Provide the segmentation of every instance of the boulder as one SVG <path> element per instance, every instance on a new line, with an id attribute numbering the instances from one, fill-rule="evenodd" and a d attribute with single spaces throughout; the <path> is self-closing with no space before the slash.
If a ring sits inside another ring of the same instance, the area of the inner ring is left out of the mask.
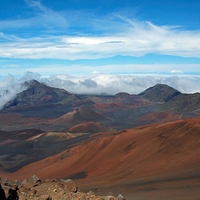
<path id="1" fill-rule="evenodd" d="M 33 185 L 37 185 L 41 183 L 41 180 L 35 175 L 33 175 L 28 181 L 28 183 Z"/>
<path id="2" fill-rule="evenodd" d="M 125 200 L 125 199 L 120 193 L 118 196 L 118 200 Z"/>
<path id="3" fill-rule="evenodd" d="M 64 186 L 65 191 L 69 193 L 71 192 L 76 193 L 78 191 L 78 187 L 76 185 L 71 179 L 66 179 L 68 180 L 61 179 L 59 184 Z"/>

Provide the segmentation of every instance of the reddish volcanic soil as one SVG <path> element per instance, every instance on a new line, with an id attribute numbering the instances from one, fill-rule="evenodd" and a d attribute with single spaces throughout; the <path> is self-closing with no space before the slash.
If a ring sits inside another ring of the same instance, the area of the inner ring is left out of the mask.
<path id="1" fill-rule="evenodd" d="M 156 112 L 158 113 L 154 112 L 156 113 L 151 113 L 143 116 L 137 119 L 138 122 L 145 122 L 149 124 L 152 123 L 162 123 L 170 121 L 173 121 L 181 119 L 181 116 L 179 115 L 168 112 Z"/>
<path id="2" fill-rule="evenodd" d="M 21 114 L 13 113 L 0 113 L 0 122 L 1 128 L 4 126 L 9 126 L 7 127 L 11 126 L 20 125 L 25 125 L 27 126 L 31 124 L 35 124 L 40 122 L 41 124 L 42 120 L 41 119 L 33 118 L 25 118 L 20 115 Z"/>
<path id="3" fill-rule="evenodd" d="M 78 124 L 71 127 L 69 130 L 70 133 L 95 133 L 109 131 L 109 128 L 108 128 L 97 122 L 87 122 L 79 124 Z"/>
<path id="4" fill-rule="evenodd" d="M 94 140 L 84 142 L 80 145 L 56 155 L 28 165 L 13 174 L 1 175 L 12 178 L 19 179 L 29 178 L 34 174 L 41 178 L 71 178 L 83 189 L 92 189 L 99 193 L 107 191 L 121 193 L 128 199 L 199 199 L 200 193 L 200 117 L 192 119 L 182 120 L 156 125 L 141 126 L 136 128 L 115 133 L 103 133 L 97 134 Z"/>

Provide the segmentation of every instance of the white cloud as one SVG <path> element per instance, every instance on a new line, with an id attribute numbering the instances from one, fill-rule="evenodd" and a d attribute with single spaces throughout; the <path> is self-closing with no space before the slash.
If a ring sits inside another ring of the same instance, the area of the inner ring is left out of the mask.
<path id="1" fill-rule="evenodd" d="M 148 75 L 120 74 L 96 73 L 88 75 L 76 76 L 72 76 L 63 74 L 59 75 L 55 75 L 50 77 L 38 77 L 38 74 L 33 73 L 31 77 L 36 79 L 45 83 L 51 86 L 64 88 L 66 90 L 73 93 L 86 94 L 99 94 L 104 93 L 111 94 L 115 94 L 119 92 L 127 92 L 131 94 L 137 94 L 154 85 L 158 83 L 166 84 L 178 90 L 183 93 L 191 93 L 200 92 L 200 76 L 180 75 Z"/>
<path id="2" fill-rule="evenodd" d="M 72 60 L 81 59 L 89 59 L 104 58 L 118 55 L 141 56 L 151 53 L 187 57 L 200 57 L 200 31 L 190 30 L 192 31 L 185 31 L 176 27 L 164 26 L 159 26 L 147 21 L 138 21 L 120 17 L 124 20 L 121 22 L 123 29 L 120 28 L 111 34 L 108 33 L 92 35 L 88 33 L 84 36 L 78 34 L 73 36 L 69 34 L 54 36 L 42 36 L 26 38 L 14 37 L 1 33 L 0 37 L 6 40 L 1 44 L 0 51 L 0 56 L 7 58 L 39 59 L 43 58 L 66 59 Z M 44 19 L 40 20 L 48 26 L 48 23 L 53 24 L 52 20 L 58 21 L 62 24 L 65 24 L 65 17 L 59 16 L 51 10 L 49 10 L 39 3 L 33 5 L 41 10 Z M 5 39 L 9 37 L 9 41 Z"/>
<path id="3" fill-rule="evenodd" d="M 5 30 L 9 29 L 16 30 L 17 33 L 19 29 L 23 29 L 27 31 L 24 32 L 31 32 L 28 28 L 32 28 L 35 30 L 41 29 L 42 31 L 46 30 L 51 31 L 49 30 L 55 29 L 56 32 L 58 28 L 59 29 L 65 28 L 68 26 L 68 22 L 64 13 L 56 12 L 46 7 L 39 1 L 29 0 L 24 0 L 27 4 L 32 9 L 27 11 L 31 16 L 28 17 L 30 18 L 23 18 L 19 16 L 18 15 L 15 19 L 11 19 L 1 20 L 0 22 L 0 26 L 1 30 Z"/>
<path id="4" fill-rule="evenodd" d="M 21 87 L 21 83 L 28 80 L 35 79 L 53 87 L 63 88 L 68 91 L 72 93 L 81 94 L 115 94 L 119 92 L 127 92 L 131 94 L 136 94 L 140 93 L 146 89 L 158 83 L 166 84 L 178 90 L 183 93 L 191 93 L 200 92 L 200 76 L 170 75 L 122 75 L 108 74 L 94 73 L 89 75 L 77 76 L 70 76 L 65 74 L 55 75 L 50 77 L 42 76 L 36 73 L 28 72 L 19 78 L 14 78 L 11 74 L 1 79 L 0 86 L 0 108 L 2 108 L 5 103 L 15 97 L 17 93 L 18 93 L 25 89 Z"/>
<path id="5" fill-rule="evenodd" d="M 38 0 L 24 0 L 32 10 L 32 17 L 26 18 L 21 18 L 14 20 L 0 20 L 0 29 L 4 30 L 12 28 L 12 32 L 16 32 L 20 29 L 30 34 L 25 37 L 21 37 L 13 35 L 8 35 L 3 32 L 0 33 L 0 41 L 4 41 L 0 47 L 0 57 L 11 58 L 34 59 L 48 58 L 59 59 L 67 59 L 71 60 L 82 59 L 88 59 L 105 58 L 117 55 L 142 56 L 150 53 L 155 54 L 172 55 L 186 57 L 196 57 L 200 58 L 200 30 L 192 30 L 188 31 L 182 30 L 177 26 L 159 26 L 147 21 L 141 21 L 129 18 L 113 13 L 108 16 L 102 16 L 102 19 L 93 17 L 96 15 L 89 15 L 83 11 L 73 11 L 57 12 L 47 7 Z M 37 37 L 31 36 L 30 27 L 38 32 Z M 56 35 L 56 31 L 61 31 L 63 34 Z M 55 31 L 52 36 L 51 31 Z M 70 28 L 74 31 L 72 33 Z"/>
<path id="6" fill-rule="evenodd" d="M 9 100 L 13 99 L 16 95 L 18 93 L 22 91 L 23 91 L 24 88 L 20 85 L 20 82 L 16 81 L 14 77 L 12 75 L 8 75 L 8 76 L 1 79 L 0 84 L 0 110 L 4 105 L 4 104 L 8 102 Z"/>
<path id="7" fill-rule="evenodd" d="M 181 70 L 171 70 L 170 73 L 175 74 L 182 74 L 185 73 Z"/>
<path id="8" fill-rule="evenodd" d="M 95 73 L 95 74 L 80 76 L 56 75 L 50 78 L 51 79 L 46 78 L 42 80 L 49 85 L 56 87 L 61 87 L 73 93 L 85 94 L 99 94 L 104 93 L 111 94 L 115 94 L 119 92 L 127 92 L 131 94 L 137 94 L 154 85 L 158 83 L 166 84 L 184 93 L 191 93 L 200 92 L 200 76 L 196 76 L 176 75 L 173 76 L 169 75 L 133 75 L 129 74 L 125 75 L 105 74 L 101 74 Z"/>
<path id="9" fill-rule="evenodd" d="M 170 74 L 172 75 L 185 74 L 185 75 L 193 73 L 193 74 L 197 73 L 200 66 L 199 64 L 124 64 L 102 65 L 88 65 L 84 65 L 78 64 L 80 65 L 68 64 L 57 64 L 56 61 L 50 61 L 46 64 L 44 59 L 40 64 L 40 61 L 35 61 L 37 62 L 32 63 L 28 60 L 20 61 L 19 63 L 17 59 L 8 64 L 5 60 L 0 60 L 1 65 L 0 72 L 1 75 L 5 76 L 9 73 L 11 74 L 20 76 L 28 71 L 34 72 L 39 74 L 43 76 L 51 76 L 57 74 L 83 75 L 88 74 L 102 74 L 100 73 L 107 74 L 142 74 Z"/>
<path id="10" fill-rule="evenodd" d="M 0 28 L 2 31 L 0 34 L 0 41 L 5 41 L 1 43 L 0 52 L 0 57 L 9 58 L 36 59 L 46 58 L 75 60 L 78 59 L 89 59 L 104 58 L 119 55 L 142 56 L 150 53 L 155 54 L 172 55 L 186 57 L 196 57 L 200 58 L 200 30 L 192 30 L 188 31 L 182 30 L 177 26 L 159 26 L 147 21 L 141 21 L 125 17 L 116 13 L 112 13 L 108 16 L 104 16 L 100 19 L 94 15 L 88 15 L 88 12 L 74 10 L 74 12 L 68 10 L 61 12 L 55 11 L 47 7 L 39 0 L 24 0 L 31 9 L 29 12 L 33 14 L 28 18 L 21 18 L 13 20 L 0 20 Z M 22 37 L 4 34 L 3 30 L 7 30 L 10 29 L 14 32 L 19 33 L 19 30 L 26 33 L 26 37 Z M 37 31 L 37 37 L 31 36 L 30 28 Z M 52 34 L 51 31 L 61 31 L 62 34 Z"/>

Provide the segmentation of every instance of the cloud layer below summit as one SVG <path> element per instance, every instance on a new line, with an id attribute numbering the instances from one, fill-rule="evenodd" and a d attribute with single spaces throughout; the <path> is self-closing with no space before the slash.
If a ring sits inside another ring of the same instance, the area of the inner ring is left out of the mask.
<path id="1" fill-rule="evenodd" d="M 179 75 L 171 76 L 165 75 L 167 76 L 145 75 L 124 75 L 102 74 L 96 73 L 89 75 L 79 76 L 61 75 L 57 75 L 49 77 L 45 77 L 35 73 L 27 72 L 25 75 L 17 79 L 10 75 L 1 79 L 0 90 L 0 108 L 8 101 L 15 97 L 15 95 L 26 88 L 21 88 L 20 84 L 25 81 L 35 79 L 53 87 L 63 88 L 68 91 L 72 93 L 81 94 L 111 94 L 113 95 L 120 92 L 126 92 L 132 94 L 137 94 L 143 91 L 149 87 L 153 86 L 158 83 L 166 84 L 184 93 L 191 93 L 200 92 L 200 87 L 199 89 L 200 81 L 200 76 L 177 76 Z"/>

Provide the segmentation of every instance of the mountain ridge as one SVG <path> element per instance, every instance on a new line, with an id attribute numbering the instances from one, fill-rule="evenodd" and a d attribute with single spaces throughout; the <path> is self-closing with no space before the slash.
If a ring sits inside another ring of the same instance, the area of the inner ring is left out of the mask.
<path id="1" fill-rule="evenodd" d="M 137 95 L 121 92 L 114 95 L 87 95 L 73 94 L 63 89 L 55 88 L 46 85 L 35 80 L 23 83 L 26 85 L 27 89 L 21 92 L 12 100 L 8 102 L 0 112 L 0 119 L 4 119 L 0 123 L 6 130 L 13 130 L 15 126 L 21 129 L 30 127 L 33 128 L 47 130 L 58 128 L 57 124 L 52 122 L 59 122 L 60 127 L 66 130 L 77 123 L 88 122 L 90 121 L 102 123 L 109 128 L 118 130 L 126 128 L 130 128 L 139 125 L 158 122 L 162 122 L 189 117 L 194 117 L 200 115 L 200 94 L 183 94 L 169 86 L 162 84 L 157 84 L 147 89 L 143 92 Z M 19 123 L 13 117 L 13 127 L 9 121 L 8 123 L 11 125 L 7 126 L 4 122 L 11 113 L 19 118 Z M 48 122 L 37 124 L 41 120 L 51 120 Z M 80 112 L 74 112 L 84 110 L 84 116 L 81 117 Z M 65 118 L 67 118 L 63 116 L 69 116 L 67 122 L 60 120 Z M 151 116 L 148 120 L 140 120 L 146 118 L 144 117 Z M 73 118 L 70 119 L 70 116 L 74 111 Z M 27 127 L 23 120 L 30 125 Z M 158 117 L 162 115 L 162 120 Z M 89 114 L 92 116 L 88 118 Z M 94 113 L 96 113 L 96 118 L 94 114 Z"/>
<path id="2" fill-rule="evenodd" d="M 12 107 L 29 106 L 40 104 L 58 103 L 60 101 L 64 99 L 62 98 L 66 98 L 71 95 L 70 93 L 63 89 L 61 89 L 50 87 L 46 85 L 35 80 L 31 80 L 31 81 L 22 83 L 22 86 L 28 88 L 23 91 L 17 94 L 17 96 L 12 100 L 6 103 L 3 108 L 4 109 Z"/>
<path id="3" fill-rule="evenodd" d="M 10 101 L 9 101 L 4 105 L 3 110 L 9 109 L 10 108 L 14 108 L 22 106 L 34 106 L 40 104 L 60 104 L 77 100 L 90 98 L 93 96 L 106 98 L 107 97 L 114 97 L 118 98 L 129 99 L 133 96 L 142 97 L 140 98 L 146 99 L 150 101 L 161 103 L 165 103 L 175 99 L 177 97 L 181 95 L 188 95 L 182 93 L 175 89 L 165 84 L 157 84 L 148 88 L 142 92 L 137 95 L 124 92 L 120 92 L 114 95 L 83 95 L 73 94 L 63 89 L 47 86 L 47 85 L 36 80 L 30 80 L 32 81 L 27 81 L 22 84 L 22 86 L 28 88 L 23 91 L 19 93 L 18 93 L 16 97 Z M 191 95 L 195 96 L 197 94 L 195 93 Z"/>
<path id="4" fill-rule="evenodd" d="M 151 87 L 150 87 L 143 92 L 139 94 L 139 95 L 152 101 L 159 102 L 164 103 L 162 102 L 167 102 L 171 100 L 175 97 L 182 94 L 182 93 L 175 89 L 165 84 L 157 84 Z"/>

